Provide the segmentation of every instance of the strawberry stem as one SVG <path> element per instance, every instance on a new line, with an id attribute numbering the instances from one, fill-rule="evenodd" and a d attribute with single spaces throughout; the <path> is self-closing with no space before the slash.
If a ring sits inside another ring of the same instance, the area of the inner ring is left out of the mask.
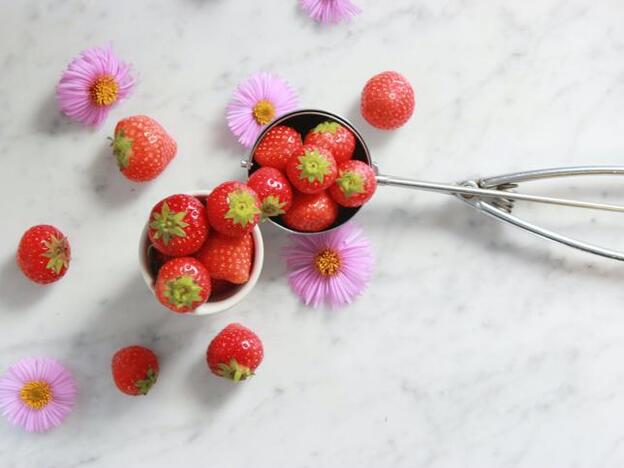
<path id="1" fill-rule="evenodd" d="M 261 207 L 262 215 L 262 219 L 265 220 L 270 217 L 276 216 L 286 213 L 283 209 L 287 202 L 282 202 L 277 196 L 271 195 L 267 195 L 262 201 Z"/>
<path id="2" fill-rule="evenodd" d="M 146 378 L 142 380 L 135 381 L 135 385 L 139 390 L 139 394 L 146 395 L 154 384 L 155 384 L 157 380 L 158 374 L 154 372 L 150 366 L 147 371 Z"/>
<path id="3" fill-rule="evenodd" d="M 183 229 L 189 225 L 183 221 L 186 215 L 186 211 L 178 212 L 171 211 L 166 201 L 164 202 L 160 213 L 156 212 L 153 213 L 153 220 L 149 226 L 155 230 L 154 237 L 156 239 L 162 238 L 164 244 L 167 246 L 172 237 L 186 237 L 186 233 Z"/>
<path id="4" fill-rule="evenodd" d="M 359 174 L 355 172 L 351 171 L 345 171 L 340 173 L 340 177 L 336 181 L 340 188 L 343 193 L 347 198 L 355 194 L 359 194 L 364 192 L 364 178 Z"/>
<path id="5" fill-rule="evenodd" d="M 300 171 L 299 178 L 302 179 L 307 179 L 308 182 L 312 183 L 316 181 L 323 183 L 325 175 L 330 174 L 330 161 L 321 153 L 316 149 L 306 149 L 303 155 L 298 157 L 299 164 L 295 167 Z"/>
<path id="6" fill-rule="evenodd" d="M 130 159 L 132 156 L 132 139 L 125 137 L 124 131 L 120 131 L 113 139 L 111 145 L 113 149 L 113 153 L 116 157 L 117 163 L 120 169 L 124 169 L 129 166 Z"/>
<path id="7" fill-rule="evenodd" d="M 63 268 L 67 268 L 69 261 L 69 254 L 67 241 L 64 237 L 58 238 L 56 236 L 52 235 L 49 240 L 44 242 L 44 244 L 47 250 L 43 254 L 43 256 L 49 259 L 45 268 L 53 270 L 55 274 L 59 274 Z"/>
<path id="8" fill-rule="evenodd" d="M 231 219 L 233 224 L 239 224 L 244 227 L 253 222 L 256 216 L 262 212 L 258 207 L 254 196 L 246 190 L 239 189 L 232 192 L 228 195 L 228 203 L 229 209 L 225 215 L 225 219 Z"/>
<path id="9" fill-rule="evenodd" d="M 239 364 L 235 359 L 231 359 L 228 364 L 222 363 L 218 364 L 216 372 L 220 376 L 238 382 L 249 378 L 254 375 L 253 371 L 247 367 Z"/>
<path id="10" fill-rule="evenodd" d="M 315 127 L 313 128 L 312 132 L 319 133 L 328 133 L 335 134 L 337 131 L 341 126 L 339 123 L 331 121 L 326 121 L 319 124 Z"/>
<path id="11" fill-rule="evenodd" d="M 192 307 L 195 302 L 201 302 L 202 300 L 201 295 L 202 287 L 197 284 L 194 279 L 189 276 L 184 275 L 177 278 L 166 283 L 166 287 L 162 295 L 167 298 L 169 303 L 177 308 Z"/>

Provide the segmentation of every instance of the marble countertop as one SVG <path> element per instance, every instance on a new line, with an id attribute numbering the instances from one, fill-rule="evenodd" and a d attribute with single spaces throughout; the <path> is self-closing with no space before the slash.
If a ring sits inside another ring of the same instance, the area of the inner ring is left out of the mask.
<path id="1" fill-rule="evenodd" d="M 164 0 L 89 2 L 85 0 L 3 1 L 0 36 L 0 186 L 3 226 L 0 247 L 0 372 L 22 357 L 47 354 L 64 362 L 78 378 L 80 393 L 77 407 L 64 426 L 44 435 L 29 435 L 0 420 L 0 465 L 4 467 L 216 466 L 227 467 L 621 467 L 624 463 L 624 313 L 623 265 L 553 244 L 486 218 L 451 197 L 383 187 L 357 219 L 373 243 L 378 262 L 371 287 L 353 306 L 337 311 L 308 309 L 300 305 L 287 286 L 279 252 L 287 237 L 270 226 L 263 227 L 267 257 L 260 283 L 244 302 L 226 313 L 206 318 L 173 316 L 156 303 L 140 278 L 135 249 L 146 213 L 158 199 L 175 192 L 210 188 L 222 180 L 243 177 L 238 161 L 246 154 L 226 129 L 223 110 L 236 83 L 258 70 L 280 73 L 298 89 L 302 106 L 326 109 L 354 119 L 384 172 L 441 181 L 558 165 L 621 163 L 624 156 L 624 4 L 619 0 L 462 1 L 356 0 L 365 11 L 350 24 L 320 29 L 299 11 L 295 0 Z M 53 91 L 61 70 L 81 49 L 111 41 L 122 58 L 131 61 L 141 80 L 133 97 L 115 109 L 100 130 L 85 130 L 57 114 Z M 145 112 L 161 121 L 179 141 L 178 157 L 161 177 L 147 185 L 133 185 L 119 175 L 105 140 L 119 117 Z M 70 237 L 74 258 L 67 277 L 49 288 L 34 287 L 21 276 L 13 260 L 20 233 L 38 223 L 54 223 Z M 370 75 L 391 68 L 406 74 L 417 92 L 417 111 L 405 127 L 391 134 L 374 130 L 358 116 L 359 91 Z M 212 335 L 233 320 L 254 328 L 264 341 L 266 358 L 254 380 L 238 386 L 210 376 L 203 355 Z M 147 398 L 128 398 L 112 385 L 108 362 L 116 349 L 134 342 L 151 346 L 161 357 L 161 379 Z M 517 213 L 564 232 L 623 249 L 621 218 L 581 211 L 520 205 Z M 621 183 L 608 181 L 527 186 L 529 191 L 614 201 L 624 199 Z"/>

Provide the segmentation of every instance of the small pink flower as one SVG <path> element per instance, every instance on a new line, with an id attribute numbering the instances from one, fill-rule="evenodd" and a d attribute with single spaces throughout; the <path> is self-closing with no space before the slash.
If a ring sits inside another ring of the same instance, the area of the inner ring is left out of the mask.
<path id="1" fill-rule="evenodd" d="M 264 127 L 276 118 L 295 109 L 297 105 L 297 98 L 295 93 L 285 81 L 278 76 L 265 73 L 258 73 L 251 76 L 245 81 L 239 84 L 227 108 L 227 118 L 228 126 L 240 143 L 246 147 L 251 147 Z"/>
<path id="2" fill-rule="evenodd" d="M 13 424 L 21 427 L 30 432 L 43 432 L 61 424 L 73 408 L 77 391 L 75 382 L 70 372 L 54 359 L 42 357 L 38 358 L 26 358 L 11 366 L 7 372 L 0 380 L 0 411 Z"/>
<path id="3" fill-rule="evenodd" d="M 130 65 L 120 61 L 114 53 L 111 46 L 109 45 L 99 48 L 97 47 L 85 50 L 77 57 L 72 60 L 63 73 L 56 89 L 57 100 L 61 111 L 70 118 L 87 126 L 98 126 L 104 121 L 110 109 L 123 99 L 129 96 L 135 82 L 130 73 Z"/>
<path id="4" fill-rule="evenodd" d="M 292 244 L 284 249 L 284 253 L 289 273 L 288 278 L 292 289 L 306 304 L 316 308 L 326 301 L 333 307 L 347 305 L 366 288 L 371 276 L 374 262 L 371 248 L 367 238 L 363 235 L 362 230 L 350 222 L 338 229 L 320 235 L 291 235 Z"/>
<path id="5" fill-rule="evenodd" d="M 361 9 L 355 5 L 349 0 L 300 0 L 300 5 L 313 20 L 325 24 L 336 23 L 349 20 L 354 16 L 360 13 Z"/>

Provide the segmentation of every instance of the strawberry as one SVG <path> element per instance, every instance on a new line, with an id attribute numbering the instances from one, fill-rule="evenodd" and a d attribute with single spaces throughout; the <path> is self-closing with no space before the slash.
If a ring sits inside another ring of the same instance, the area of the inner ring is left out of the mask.
<path id="1" fill-rule="evenodd" d="M 326 121 L 319 124 L 310 131 L 306 136 L 304 142 L 307 145 L 314 145 L 327 148 L 331 153 L 337 163 L 351 159 L 355 149 L 355 138 L 351 131 L 339 123 L 331 121 Z"/>
<path id="2" fill-rule="evenodd" d="M 266 166 L 275 168 L 280 170 L 284 170 L 288 160 L 293 156 L 301 153 L 303 144 L 301 136 L 295 129 L 285 126 L 275 126 L 266 133 L 254 151 L 254 160 L 261 166 Z"/>
<path id="3" fill-rule="evenodd" d="M 338 206 L 330 196 L 324 191 L 319 193 L 310 195 L 306 194 L 296 193 L 293 200 L 293 204 L 291 208 L 282 218 L 285 224 L 292 229 L 303 232 L 316 232 L 324 230 L 331 226 L 335 221 L 338 215 Z"/>
<path id="4" fill-rule="evenodd" d="M 37 225 L 28 229 L 23 235 L 19 244 L 16 257 L 18 265 L 25 276 L 35 283 L 48 284 L 57 281 L 65 275 L 69 265 L 71 254 L 69 242 L 62 232 L 53 226 L 49 225 Z"/>
<path id="5" fill-rule="evenodd" d="M 161 173 L 175 156 L 177 149 L 177 144 L 158 122 L 151 118 L 143 115 L 137 115 L 120 120 L 115 127 L 114 137 L 110 142 L 119 167 L 123 175 L 132 181 L 141 182 L 152 180 Z"/>
<path id="6" fill-rule="evenodd" d="M 170 260 L 159 269 L 154 288 L 156 296 L 160 303 L 169 309 L 180 314 L 194 310 L 209 299 L 212 288 L 210 282 L 210 276 L 205 266 L 199 261 L 192 257 L 178 257 Z"/>
<path id="7" fill-rule="evenodd" d="M 223 280 L 236 284 L 245 284 L 249 279 L 253 256 L 254 246 L 253 238 L 251 234 L 246 234 L 241 237 L 231 237 L 218 233 L 214 233 L 207 239 L 205 243 L 195 256 L 206 268 L 209 274 L 212 279 Z"/>
<path id="8" fill-rule="evenodd" d="M 256 192 L 260 200 L 263 220 L 269 217 L 276 216 L 283 214 L 288 211 L 292 203 L 292 188 L 286 177 L 277 169 L 269 167 L 262 167 L 254 172 L 249 178 L 247 185 Z"/>
<path id="9" fill-rule="evenodd" d="M 156 204 L 151 212 L 148 234 L 150 240 L 155 248 L 166 255 L 175 256 L 182 256 L 189 255 L 197 251 L 206 239 L 209 229 L 204 206 L 198 198 L 184 194 L 176 194 L 168 197 Z"/>
<path id="10" fill-rule="evenodd" d="M 214 229 L 222 234 L 234 237 L 242 236 L 250 232 L 259 221 L 261 217 L 261 212 L 260 203 L 257 194 L 245 184 L 237 181 L 227 181 L 215 188 L 206 199 L 206 209 L 209 222 Z"/>
<path id="11" fill-rule="evenodd" d="M 335 182 L 328 190 L 329 195 L 340 205 L 346 207 L 357 207 L 362 205 L 368 201 L 373 195 L 376 189 L 377 185 L 375 172 L 370 166 L 363 162 L 358 160 L 350 160 L 342 162 L 338 166 L 338 176 Z"/>
<path id="12" fill-rule="evenodd" d="M 207 350 L 207 363 L 211 371 L 216 375 L 236 381 L 244 380 L 252 376 L 262 361 L 264 352 L 261 340 L 254 332 L 238 323 L 232 323 L 226 327 L 211 341 Z"/>
<path id="13" fill-rule="evenodd" d="M 397 72 L 387 71 L 374 76 L 366 83 L 361 96 L 361 115 L 373 126 L 380 129 L 394 129 L 402 126 L 408 121 L 414 110 L 415 103 L 413 90 L 409 82 Z"/>
<path id="14" fill-rule="evenodd" d="M 113 380 L 120 391 L 129 395 L 146 395 L 157 381 L 159 370 L 159 364 L 156 356 L 150 349 L 137 345 L 123 348 L 117 351 L 113 356 L 111 365 L 112 369 Z"/>
<path id="15" fill-rule="evenodd" d="M 328 149 L 323 147 L 319 147 L 311 145 L 304 145 L 303 150 L 300 154 L 291 158 L 288 162 L 286 168 L 288 177 L 294 187 L 300 192 L 309 194 L 321 192 L 330 186 L 335 180 L 337 173 L 337 169 L 335 160 Z"/>

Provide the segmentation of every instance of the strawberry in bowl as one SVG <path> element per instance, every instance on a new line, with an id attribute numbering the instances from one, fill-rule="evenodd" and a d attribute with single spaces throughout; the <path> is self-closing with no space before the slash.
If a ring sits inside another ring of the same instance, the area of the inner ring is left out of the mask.
<path id="1" fill-rule="evenodd" d="M 304 145 L 303 150 L 300 155 L 290 158 L 286 166 L 286 171 L 289 179 L 295 189 L 302 193 L 308 194 L 319 193 L 326 189 L 335 181 L 337 174 L 337 169 L 336 162 L 330 151 L 326 148 L 312 145 Z"/>

